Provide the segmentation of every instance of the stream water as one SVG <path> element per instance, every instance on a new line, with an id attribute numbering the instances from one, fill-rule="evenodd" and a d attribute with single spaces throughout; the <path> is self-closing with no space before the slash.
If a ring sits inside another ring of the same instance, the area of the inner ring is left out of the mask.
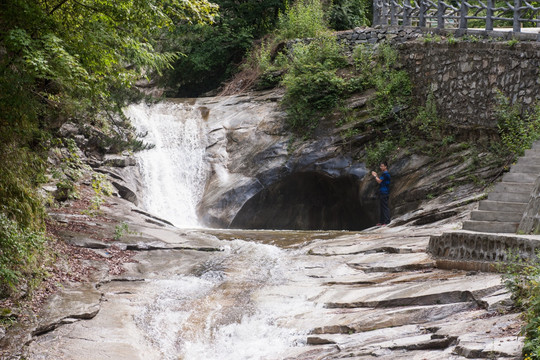
<path id="1" fill-rule="evenodd" d="M 193 274 L 164 279 L 153 280 L 149 294 L 153 294 L 136 319 L 137 325 L 143 330 L 147 338 L 160 352 L 163 359 L 207 360 L 268 359 L 280 359 L 290 348 L 304 345 L 306 333 L 278 325 L 279 319 L 307 311 L 315 306 L 301 296 L 292 296 L 285 301 L 259 301 L 256 294 L 260 288 L 287 283 L 297 269 L 289 260 L 293 250 L 277 246 L 292 243 L 284 240 L 284 234 L 280 232 L 265 232 L 265 243 L 249 241 L 260 236 L 256 231 L 246 232 L 238 231 L 223 242 L 223 251 L 197 267 Z M 195 211 L 205 185 L 207 168 L 204 162 L 206 141 L 202 114 L 192 101 L 172 101 L 149 106 L 142 104 L 129 106 L 126 113 L 132 120 L 138 132 L 145 134 L 144 140 L 156 146 L 137 154 L 145 194 L 141 205 L 145 210 L 170 221 L 180 228 L 201 227 Z M 297 235 L 286 233 L 285 238 L 289 239 Z"/>
<path id="2" fill-rule="evenodd" d="M 164 280 L 158 280 L 154 285 L 161 290 L 147 305 L 136 320 L 139 326 L 143 328 L 148 338 L 161 351 L 163 359 L 202 359 L 215 360 L 260 359 L 280 359 L 292 347 L 302 346 L 305 341 L 305 334 L 279 325 L 278 320 L 307 311 L 315 306 L 300 296 L 293 296 L 284 302 L 260 301 L 256 298 L 258 290 L 268 286 L 276 286 L 287 282 L 295 269 L 285 251 L 274 246 L 237 240 L 227 242 L 222 253 L 199 265 L 193 275 Z"/>

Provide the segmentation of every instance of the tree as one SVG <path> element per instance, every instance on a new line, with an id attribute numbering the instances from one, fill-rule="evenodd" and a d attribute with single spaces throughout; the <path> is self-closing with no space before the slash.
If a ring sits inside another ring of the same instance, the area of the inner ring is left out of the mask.
<path id="1" fill-rule="evenodd" d="M 38 263 L 30 260 L 39 252 L 36 239 L 43 228 L 43 207 L 36 191 L 37 186 L 43 181 L 51 129 L 59 127 L 65 120 L 106 124 L 121 110 L 135 81 L 151 71 L 163 71 L 178 57 L 177 53 L 160 51 L 159 38 L 179 24 L 212 22 L 218 8 L 206 0 L 5 0 L 0 2 L 0 248 L 0 296 L 20 278 L 33 273 Z"/>

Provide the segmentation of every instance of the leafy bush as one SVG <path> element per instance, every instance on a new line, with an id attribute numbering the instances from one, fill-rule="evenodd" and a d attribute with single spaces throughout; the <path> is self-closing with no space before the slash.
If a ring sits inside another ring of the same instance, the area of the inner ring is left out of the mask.
<path id="1" fill-rule="evenodd" d="M 334 0 L 329 10 L 329 24 L 332 29 L 339 30 L 346 30 L 362 26 L 369 25 L 370 21 L 368 19 L 372 17 L 368 14 L 369 6 L 370 6 L 369 2 L 362 0 Z"/>
<path id="2" fill-rule="evenodd" d="M 353 58 L 358 76 L 365 82 L 365 86 L 374 86 L 376 90 L 376 95 L 372 112 L 372 116 L 379 118 L 382 122 L 393 116 L 395 112 L 409 105 L 412 89 L 412 85 L 408 73 L 404 70 L 397 69 L 398 65 L 398 54 L 390 45 L 382 44 L 377 47 L 362 45 L 356 47 L 353 52 Z"/>
<path id="3" fill-rule="evenodd" d="M 283 102 L 288 115 L 287 119 L 293 130 L 311 132 L 317 125 L 320 117 L 335 108 L 346 90 L 346 80 L 337 75 L 337 69 L 346 65 L 347 61 L 335 39 L 331 37 L 321 37 L 314 40 L 308 44 L 298 43 L 294 47 L 288 73 L 284 77 L 283 81 L 286 91 Z"/>
<path id="4" fill-rule="evenodd" d="M 378 142 L 371 146 L 366 146 L 366 163 L 368 168 L 372 168 L 376 169 L 379 164 L 383 161 L 388 161 L 394 151 L 396 150 L 397 146 L 391 139 L 385 139 L 379 142 Z"/>
<path id="5" fill-rule="evenodd" d="M 433 92 L 429 92 L 425 105 L 419 108 L 417 115 L 409 124 L 409 131 L 412 133 L 419 133 L 422 138 L 432 140 L 443 140 L 445 145 L 452 141 L 450 137 L 444 138 L 444 131 L 446 126 L 446 122 L 438 114 Z"/>
<path id="6" fill-rule="evenodd" d="M 286 0 L 243 1 L 221 0 L 216 0 L 212 2 L 219 5 L 219 14 L 214 24 L 197 24 L 185 23 L 178 26 L 164 41 L 163 46 L 171 51 L 177 51 L 183 54 L 174 64 L 172 69 L 165 71 L 165 76 L 159 80 L 171 89 L 170 94 L 177 96 L 198 96 L 217 87 L 237 71 L 245 55 L 252 48 L 253 40 L 263 36 L 273 30 L 278 20 L 278 14 L 286 10 Z"/>
<path id="7" fill-rule="evenodd" d="M 17 285 L 24 281 L 28 284 L 34 276 L 38 276 L 42 258 L 43 250 L 46 239 L 43 233 L 20 227 L 15 221 L 11 220 L 5 215 L 0 212 L 0 297 L 5 297 L 17 291 Z"/>
<path id="8" fill-rule="evenodd" d="M 279 16 L 278 29 L 278 37 L 281 39 L 295 39 L 312 38 L 320 36 L 328 32 L 328 26 L 325 19 L 325 15 L 322 4 L 320 0 L 298 0 L 294 5 L 288 8 L 285 13 Z"/>
<path id="9" fill-rule="evenodd" d="M 508 98 L 499 91 L 496 97 L 496 103 L 495 112 L 498 122 L 498 129 L 502 144 L 505 150 L 511 153 L 519 156 L 523 155 L 524 151 L 532 146 L 533 142 L 540 138 L 540 109 L 537 107 L 533 112 L 527 113 L 523 113 L 521 106 L 517 103 L 511 104 Z"/>
<path id="10" fill-rule="evenodd" d="M 509 253 L 509 260 L 505 263 L 500 265 L 499 268 L 503 273 L 503 282 L 506 288 L 511 292 L 514 305 L 518 310 L 523 311 L 523 316 L 526 323 L 521 333 L 525 336 L 524 346 L 522 350 L 525 359 L 536 360 L 540 360 L 540 262 L 540 258 L 538 252 L 534 258 L 529 260 L 523 260 L 515 253 Z"/>

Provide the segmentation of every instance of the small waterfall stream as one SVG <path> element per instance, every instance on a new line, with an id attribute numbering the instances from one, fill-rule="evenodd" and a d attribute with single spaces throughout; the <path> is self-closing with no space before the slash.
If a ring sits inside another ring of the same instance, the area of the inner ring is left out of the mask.
<path id="1" fill-rule="evenodd" d="M 196 207 L 202 195 L 207 174 L 207 168 L 204 161 L 206 139 L 204 133 L 204 125 L 201 114 L 197 107 L 187 102 L 176 102 L 168 101 L 148 106 L 144 103 L 129 106 L 125 111 L 126 115 L 131 118 L 133 124 L 139 133 L 146 134 L 144 141 L 156 146 L 153 148 L 136 153 L 142 177 L 143 186 L 142 209 L 168 220 L 178 227 L 185 228 L 200 227 L 196 213 Z"/>
<path id="2" fill-rule="evenodd" d="M 296 268 L 290 261 L 288 250 L 271 245 L 241 240 L 241 236 L 236 240 L 224 241 L 223 252 L 217 253 L 209 260 L 199 265 L 189 275 L 181 274 L 165 279 L 154 279 L 149 282 L 148 298 L 135 321 L 148 340 L 161 354 L 161 359 L 210 360 L 281 359 L 293 347 L 305 345 L 305 333 L 279 325 L 279 319 L 303 312 L 309 312 L 313 305 L 301 296 L 291 296 L 285 303 L 259 299 L 257 294 L 261 289 L 286 283 Z M 137 153 L 143 184 L 142 208 L 165 219 L 182 228 L 200 227 L 196 213 L 196 207 L 201 198 L 207 176 L 207 166 L 204 161 L 206 144 L 204 114 L 206 107 L 198 106 L 196 101 L 179 101 L 165 102 L 149 106 L 145 104 L 131 105 L 125 112 L 140 133 L 146 133 L 144 140 L 156 147 Z M 212 109 L 219 108 L 219 101 Z"/>
<path id="3" fill-rule="evenodd" d="M 296 269 L 283 250 L 274 246 L 237 240 L 227 242 L 222 253 L 199 265 L 192 275 L 155 281 L 156 292 L 147 305 L 135 320 L 140 328 L 144 329 L 148 339 L 161 351 L 162 359 L 173 360 L 199 360 L 281 359 L 293 347 L 305 345 L 305 333 L 279 325 L 279 319 L 289 317 L 312 310 L 313 304 L 304 300 L 302 296 L 292 296 L 284 302 L 262 301 L 258 298 L 258 291 L 267 286 L 278 286 L 287 282 Z"/>

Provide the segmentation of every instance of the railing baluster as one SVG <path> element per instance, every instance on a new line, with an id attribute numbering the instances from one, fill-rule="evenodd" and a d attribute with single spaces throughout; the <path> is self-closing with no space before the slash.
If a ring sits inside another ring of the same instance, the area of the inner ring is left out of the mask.
<path id="1" fill-rule="evenodd" d="M 380 1 L 378 0 L 373 0 L 373 17 L 372 26 L 376 26 L 380 24 L 381 21 L 380 16 L 381 18 L 380 9 Z"/>
<path id="2" fill-rule="evenodd" d="M 444 29 L 444 15 L 445 7 L 442 1 L 439 1 L 438 3 L 437 18 L 437 28 L 442 29 Z"/>
<path id="3" fill-rule="evenodd" d="M 520 32 L 521 30 L 520 17 L 520 13 L 521 1 L 519 0 L 514 0 L 513 25 L 513 31 L 516 32 Z"/>
<path id="4" fill-rule="evenodd" d="M 462 29 L 467 29 L 467 13 L 468 9 L 465 0 L 462 0 L 461 3 L 460 9 L 460 13 L 459 28 Z"/>
<path id="5" fill-rule="evenodd" d="M 398 24 L 396 14 L 396 5 L 394 0 L 390 0 L 390 10 L 391 24 L 392 26 L 396 26 Z"/>
<path id="6" fill-rule="evenodd" d="M 493 30 L 493 12 L 494 4 L 493 0 L 487 0 L 486 20 L 486 30 L 491 31 Z"/>
<path id="7" fill-rule="evenodd" d="M 426 25 L 425 13 L 426 9 L 426 5 L 424 1 L 425 0 L 419 0 L 419 12 L 420 10 L 419 17 L 419 27 L 425 27 Z"/>
<path id="8" fill-rule="evenodd" d="M 410 14 L 410 10 L 408 6 L 409 4 L 409 0 L 403 0 L 403 26 L 410 26 L 411 24 Z"/>

